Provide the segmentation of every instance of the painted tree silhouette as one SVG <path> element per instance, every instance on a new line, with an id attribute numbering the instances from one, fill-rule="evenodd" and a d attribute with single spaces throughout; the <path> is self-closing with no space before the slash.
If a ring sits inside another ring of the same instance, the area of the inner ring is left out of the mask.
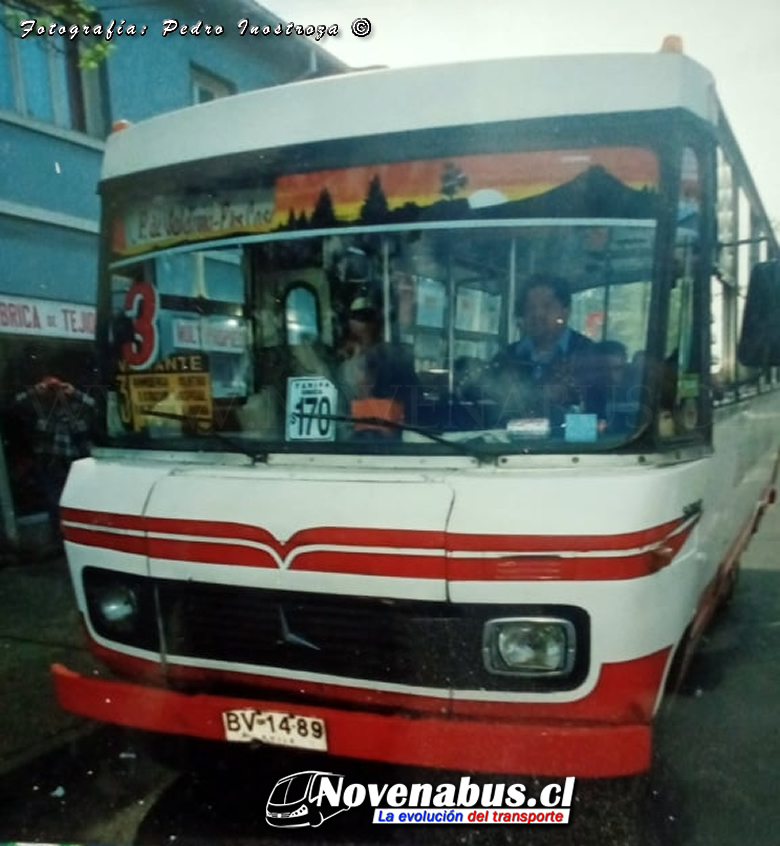
<path id="1" fill-rule="evenodd" d="M 312 228 L 328 228 L 333 226 L 337 223 L 332 198 L 327 188 L 323 188 L 319 196 L 311 217 L 310 221 Z"/>
<path id="2" fill-rule="evenodd" d="M 380 177 L 376 174 L 370 182 L 368 188 L 365 200 L 361 208 L 360 219 L 366 223 L 379 223 L 387 220 L 389 213 L 389 208 L 387 200 L 381 185 Z"/>

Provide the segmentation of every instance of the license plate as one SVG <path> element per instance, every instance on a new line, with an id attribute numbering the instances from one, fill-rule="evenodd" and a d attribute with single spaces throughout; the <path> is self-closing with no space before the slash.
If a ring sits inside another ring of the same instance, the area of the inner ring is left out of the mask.
<path id="1" fill-rule="evenodd" d="M 236 709 L 223 712 L 223 723 L 226 740 L 232 742 L 258 742 L 275 745 L 323 751 L 327 751 L 327 742 L 325 722 L 317 718 L 302 716 L 286 712 L 262 711 L 254 709 Z"/>

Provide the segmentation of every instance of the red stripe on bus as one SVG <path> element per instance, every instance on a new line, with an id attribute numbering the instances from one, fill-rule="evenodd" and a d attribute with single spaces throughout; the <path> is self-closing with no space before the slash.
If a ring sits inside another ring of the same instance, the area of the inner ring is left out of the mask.
<path id="1" fill-rule="evenodd" d="M 503 552 L 553 553 L 558 552 L 619 551 L 635 549 L 652 545 L 661 541 L 683 525 L 685 518 L 681 517 L 650 528 L 632 532 L 610 535 L 525 535 L 448 533 L 446 537 L 448 551 Z"/>
<path id="2" fill-rule="evenodd" d="M 147 541 L 145 537 L 137 535 L 118 534 L 65 525 L 61 528 L 63 536 L 66 541 L 86 546 L 95 547 L 145 556 L 148 555 Z"/>
<path id="3" fill-rule="evenodd" d="M 479 559 L 449 559 L 447 577 L 451 581 L 536 581 L 553 580 L 570 581 L 630 579 L 648 576 L 669 565 L 690 534 L 689 530 L 680 533 L 656 549 L 630 555 L 547 558 L 527 559 L 522 557 L 493 560 Z"/>
<path id="4" fill-rule="evenodd" d="M 330 702 L 378 708 L 391 708 L 418 713 L 446 713 L 449 709 L 449 690 L 445 691 L 441 698 L 407 693 L 378 690 L 374 687 L 358 687 L 347 683 L 343 685 L 230 671 L 167 664 L 164 670 L 159 662 L 127 655 L 98 644 L 88 636 L 90 650 L 95 657 L 119 675 L 160 686 L 173 681 L 186 684 L 211 684 L 221 682 L 256 689 L 262 686 L 266 691 L 280 691 L 297 696 L 315 697 Z"/>
<path id="5" fill-rule="evenodd" d="M 117 513 L 66 507 L 60 507 L 60 517 L 61 521 L 67 521 L 102 527 L 135 531 L 145 531 L 144 517 L 137 515 L 117 514 Z"/>
<path id="6" fill-rule="evenodd" d="M 421 549 L 444 550 L 444 530 L 391 529 L 355 527 L 318 527 L 308 528 L 295 533 L 286 541 L 280 541 L 273 534 L 259 526 L 223 521 L 124 515 L 64 507 L 61 510 L 61 519 L 68 522 L 85 524 L 96 528 L 114 528 L 154 534 L 186 535 L 217 541 L 224 539 L 250 542 L 268 546 L 283 558 L 296 548 L 317 545 L 396 547 Z"/>
<path id="7" fill-rule="evenodd" d="M 609 722 L 649 722 L 652 717 L 671 649 L 667 647 L 649 655 L 632 660 L 616 663 L 606 663 L 601 666 L 597 683 L 593 690 L 583 698 L 568 703 L 539 702 L 511 703 L 454 699 L 452 708 L 455 715 L 482 719 L 503 720 L 521 717 L 530 720 L 564 719 L 576 721 L 592 719 Z"/>
<path id="8" fill-rule="evenodd" d="M 309 572 L 394 578 L 445 579 L 451 581 L 570 581 L 631 579 L 651 575 L 669 564 L 689 533 L 681 533 L 660 549 L 629 555 L 534 559 L 449 559 L 442 556 L 426 556 L 360 552 L 345 550 L 304 552 L 295 557 L 288 569 L 292 572 Z M 271 552 L 242 544 L 151 538 L 98 532 L 66 526 L 64 533 L 66 540 L 83 545 L 148 556 L 157 559 L 196 564 L 251 567 L 265 569 L 281 569 L 280 563 Z"/>
<path id="9" fill-rule="evenodd" d="M 445 579 L 447 575 L 447 561 L 443 554 L 438 556 L 426 556 L 410 554 L 394 554 L 346 551 L 336 550 L 332 551 L 310 551 L 297 555 L 289 567 L 292 572 L 313 572 L 406 578 Z"/>
<path id="10" fill-rule="evenodd" d="M 194 695 L 143 685 L 78 675 L 59 664 L 51 667 L 57 700 L 65 710 L 93 719 L 143 730 L 225 741 L 224 715 L 228 710 L 243 709 L 296 713 L 325 721 L 329 755 L 417 766 L 499 773 L 534 773 L 538 775 L 591 777 L 628 775 L 649 769 L 651 761 L 651 736 L 649 723 L 635 715 L 621 723 L 598 720 L 575 722 L 558 719 L 550 713 L 557 707 L 552 704 L 542 720 L 525 719 L 518 705 L 512 720 L 472 719 L 437 713 L 424 714 L 390 713 L 279 701 L 275 699 L 202 694 Z"/>
<path id="11" fill-rule="evenodd" d="M 766 510 L 773 503 L 775 496 L 774 473 L 772 483 L 766 487 L 760 498 L 756 507 L 729 547 L 715 574 L 701 595 L 695 613 L 686 633 L 686 637 L 679 647 L 682 651 L 676 671 L 676 678 L 672 679 L 673 690 L 684 678 L 699 642 L 717 610 L 726 599 L 737 575 L 741 556 L 746 549 Z"/>
<path id="12" fill-rule="evenodd" d="M 115 682 L 79 675 L 60 665 L 53 665 L 52 672 L 57 700 L 65 710 L 93 719 L 148 731 L 225 741 L 223 713 L 235 709 L 279 710 L 323 719 L 327 728 L 328 754 L 405 765 L 498 773 L 534 773 L 540 776 L 606 777 L 631 775 L 648 769 L 651 762 L 651 734 L 649 725 L 636 722 L 620 725 L 604 723 L 576 724 L 545 721 L 530 723 L 520 721 L 486 722 L 435 715 L 415 718 L 405 714 L 386 714 L 217 695 L 192 695 L 125 682 Z"/>
<path id="13" fill-rule="evenodd" d="M 670 653 L 668 647 L 641 658 L 602 665 L 595 687 L 582 698 L 568 702 L 515 702 L 442 698 L 354 686 L 346 679 L 344 685 L 325 682 L 244 673 L 231 670 L 180 666 L 168 661 L 164 671 L 158 662 L 121 653 L 98 644 L 89 638 L 91 652 L 106 665 L 120 675 L 154 684 L 164 684 L 172 681 L 205 685 L 220 683 L 246 686 L 248 693 L 254 689 L 266 696 L 280 691 L 319 701 L 382 708 L 399 708 L 411 713 L 453 714 L 476 719 L 507 720 L 602 720 L 606 722 L 650 721 Z M 504 690 L 496 694 L 510 693 Z"/>
<path id="14" fill-rule="evenodd" d="M 296 532 L 288 541 L 282 542 L 268 531 L 260 527 L 237 523 L 191 519 L 167 518 L 121 515 L 63 507 L 61 511 L 62 520 L 96 527 L 117 528 L 140 532 L 186 535 L 213 540 L 227 538 L 263 544 L 273 549 L 282 557 L 293 549 L 313 545 L 335 545 L 393 547 L 440 550 L 451 552 L 514 552 L 533 553 L 605 551 L 626 551 L 658 543 L 684 524 L 682 517 L 654 527 L 627 533 L 608 535 L 527 535 L 445 533 L 441 531 L 347 527 L 315 527 Z"/>
<path id="15" fill-rule="evenodd" d="M 214 542 L 148 538 L 148 555 L 153 558 L 200 564 L 214 564 L 261 568 L 280 569 L 277 560 L 270 552 L 254 547 L 237 544 Z"/>
<path id="16" fill-rule="evenodd" d="M 529 559 L 508 555 L 499 559 L 457 558 L 418 555 L 344 549 L 336 550 L 301 549 L 288 543 L 288 553 L 297 548 L 301 550 L 291 561 L 290 570 L 298 572 L 315 572 L 401 578 L 448 579 L 452 581 L 479 581 L 598 580 L 637 578 L 649 575 L 670 563 L 690 533 L 692 524 L 670 538 L 660 538 L 656 549 L 625 555 L 580 557 L 549 556 Z M 75 517 L 67 512 L 63 529 L 66 540 L 76 543 L 181 562 L 279 569 L 286 557 L 267 531 L 259 530 L 241 534 L 252 534 L 255 547 L 240 543 L 243 538 L 230 533 L 229 538 L 240 542 L 227 543 L 212 535 L 202 535 L 203 539 L 144 537 L 101 530 L 107 523 L 94 524 L 94 529 L 68 525 Z M 600 535 L 586 538 L 549 538 L 550 546 L 562 551 L 565 542 L 592 552 L 612 548 Z M 416 532 L 382 532 L 386 543 L 388 534 L 400 536 L 398 546 L 414 548 Z M 383 548 L 374 530 L 360 530 L 362 545 Z M 490 551 L 492 536 L 478 536 L 483 545 L 470 551 Z M 511 546 L 514 552 L 520 551 L 527 538 L 518 535 Z M 326 533 L 319 530 L 306 530 L 312 544 Z M 195 521 L 167 521 L 178 524 Z"/>

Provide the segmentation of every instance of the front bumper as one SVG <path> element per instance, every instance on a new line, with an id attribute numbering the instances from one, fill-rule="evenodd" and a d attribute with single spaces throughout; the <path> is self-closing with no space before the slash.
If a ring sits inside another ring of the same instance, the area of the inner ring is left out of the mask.
<path id="1" fill-rule="evenodd" d="M 632 775 L 647 770 L 651 762 L 651 729 L 649 723 L 623 724 L 496 720 L 443 716 L 390 715 L 325 707 L 292 705 L 285 702 L 199 694 L 191 695 L 155 687 L 82 676 L 58 664 L 51 668 L 57 699 L 64 709 L 88 718 L 142 730 L 225 742 L 222 713 L 243 708 L 291 712 L 324 720 L 327 726 L 328 754 L 395 764 L 454 770 L 546 776 L 612 777 Z"/>

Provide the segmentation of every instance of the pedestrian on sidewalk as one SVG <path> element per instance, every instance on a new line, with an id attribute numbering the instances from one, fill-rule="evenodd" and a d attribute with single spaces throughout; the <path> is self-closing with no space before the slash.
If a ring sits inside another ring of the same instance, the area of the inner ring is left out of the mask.
<path id="1" fill-rule="evenodd" d="M 95 405 L 94 398 L 55 376 L 49 375 L 16 395 L 15 401 L 18 411 L 31 427 L 33 440 L 34 469 L 38 484 L 44 496 L 50 524 L 51 534 L 56 548 L 61 549 L 62 541 L 59 514 L 59 503 L 69 470 L 72 462 L 89 454 L 90 443 Z"/>

